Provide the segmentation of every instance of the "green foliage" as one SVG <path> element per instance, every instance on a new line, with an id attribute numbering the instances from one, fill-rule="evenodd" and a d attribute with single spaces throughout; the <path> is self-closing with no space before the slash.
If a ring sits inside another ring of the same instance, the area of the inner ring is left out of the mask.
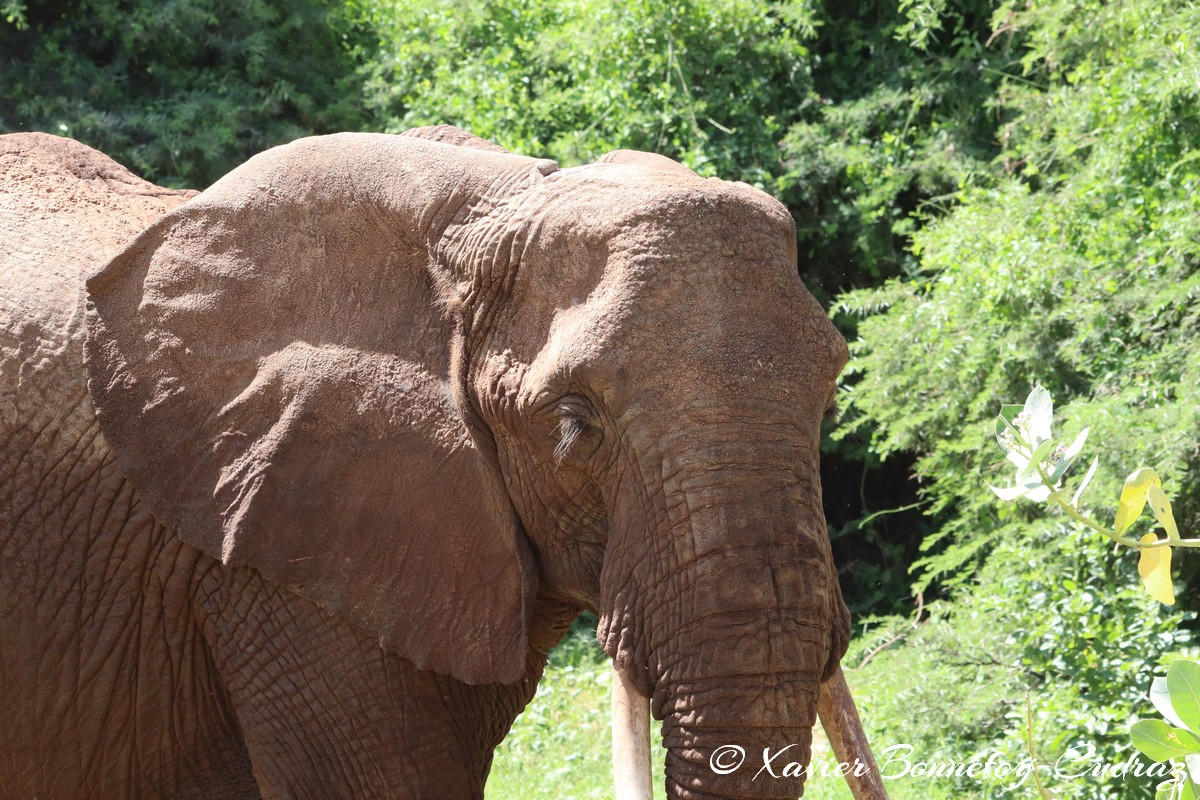
<path id="1" fill-rule="evenodd" d="M 28 27 L 28 22 L 26 16 L 27 7 L 24 0 L 4 0 L 3 4 L 0 4 L 0 14 L 3 14 L 6 22 L 14 25 L 17 29 L 22 30 Z"/>
<path id="2" fill-rule="evenodd" d="M 1003 55 L 987 46 L 989 5 L 986 1 L 828 4 L 818 19 L 820 34 L 814 44 L 814 88 L 781 145 L 786 171 L 776 183 L 780 196 L 792 207 L 799 229 L 802 271 L 821 300 L 834 295 L 836 291 L 878 282 L 881 278 L 913 274 L 919 267 L 906 245 L 919 220 L 912 214 L 923 207 L 941 208 L 971 173 L 984 169 L 997 152 L 994 134 L 995 120 L 987 104 L 1003 71 L 997 66 Z M 853 319 L 840 321 L 853 333 Z"/>
<path id="3" fill-rule="evenodd" d="M 1025 747 L 1022 696 L 1029 691 L 1035 711 L 1034 738 L 1041 760 L 1052 763 L 1070 744 L 1095 745 L 1106 761 L 1122 763 L 1129 754 L 1124 729 L 1151 668 L 1192 641 L 1182 616 L 1139 597 L 1133 560 L 1116 556 L 1069 517 L 1043 517 L 1029 506 L 997 505 L 980 480 L 999 485 L 1013 465 L 997 465 L 989 446 L 998 404 L 1041 380 L 1059 399 L 1067 421 L 1059 441 L 1072 442 L 1086 422 L 1105 447 L 1088 494 L 1073 501 L 1081 514 L 1112 514 L 1111 498 L 1150 492 L 1149 471 L 1125 486 L 1120 464 L 1143 463 L 1172 478 L 1161 492 L 1174 498 L 1179 529 L 1195 530 L 1200 519 L 1200 453 L 1195 446 L 1200 396 L 1200 158 L 1200 16 L 1186 4 L 1145 0 L 1116 4 L 1055 0 L 1045 4 L 1003 3 L 995 10 L 993 47 L 1009 54 L 991 101 L 1000 153 L 986 168 L 970 171 L 944 206 L 925 205 L 910 247 L 917 268 L 878 287 L 843 294 L 836 311 L 860 317 L 845 387 L 846 423 L 838 435 L 867 437 L 878 455 L 912 457 L 936 530 L 925 539 L 915 575 L 919 589 L 954 589 L 942 615 L 869 663 L 863 680 L 877 672 L 884 704 L 871 715 L 883 741 L 919 741 L 948 753 L 998 748 L 1017 756 Z M 1154 796 L 1152 782 L 1133 787 L 1130 779 L 1088 784 L 1088 796 Z M 1025 794 L 963 782 L 954 796 L 1017 797 Z M 1194 568 L 1184 558 L 1181 606 L 1195 611 Z M 909 38 L 924 24 L 932 37 L 940 32 L 917 14 Z M 1069 797 L 1079 791 L 1048 782 Z"/>
<path id="4" fill-rule="evenodd" d="M 917 257 L 909 250 L 909 238 L 923 220 L 915 212 L 945 208 L 960 185 L 972 174 L 984 170 L 999 150 L 994 133 L 996 115 L 987 104 L 1007 66 L 1001 48 L 988 46 L 990 9 L 987 2 L 936 3 L 940 16 L 930 19 L 923 7 L 885 2 L 822 5 L 815 14 L 818 35 L 810 42 L 813 88 L 800 104 L 780 148 L 784 170 L 773 186 L 797 219 L 800 270 L 808 287 L 827 305 L 841 290 L 880 283 L 886 277 L 914 275 L 919 269 Z M 920 542 L 941 524 L 936 511 L 925 519 L 914 509 L 919 501 L 909 453 L 895 454 L 888 464 L 870 447 L 875 420 L 862 418 L 823 443 L 823 472 L 827 495 L 826 510 L 849 604 L 854 612 L 896 610 L 908 595 L 906 568 L 920 553 Z M 857 315 L 837 314 L 834 320 L 852 342 L 857 336 Z M 923 50 L 909 44 L 919 37 Z"/>
<path id="5" fill-rule="evenodd" d="M 854 347 L 851 411 L 872 426 L 872 445 L 879 453 L 918 452 L 917 474 L 934 480 L 928 491 L 934 511 L 953 509 L 921 565 L 923 584 L 940 575 L 953 582 L 969 573 L 1013 512 L 995 513 L 977 489 L 979 476 L 993 473 L 975 454 L 989 431 L 996 398 L 1011 397 L 1039 378 L 1064 399 L 1067 416 L 1095 421 L 1093 433 L 1110 445 L 1101 461 L 1101 476 L 1123 462 L 1183 465 L 1180 486 L 1195 487 L 1200 462 L 1195 449 L 1200 382 L 1197 324 L 1200 319 L 1200 199 L 1196 102 L 1200 84 L 1178 78 L 1200 72 L 1200 50 L 1180 46 L 1200 34 L 1200 16 L 1169 4 L 1147 2 L 1081 9 L 1063 1 L 1028 17 L 1004 11 L 997 17 L 1026 32 L 1027 77 L 1005 83 L 1002 95 L 1019 116 L 1006 128 L 1006 151 L 991 174 L 980 174 L 957 194 L 958 208 L 915 233 L 913 249 L 924 269 L 920 277 L 841 297 L 841 309 L 865 315 Z M 1194 530 L 1200 508 L 1194 492 L 1178 491 L 1180 526 Z M 1072 22 L 1052 35 L 1038 26 L 1064 18 Z M 1103 493 L 1115 494 L 1111 478 L 1100 478 Z"/>
<path id="6" fill-rule="evenodd" d="M 1069 445 L 1064 441 L 1056 442 L 1052 434 L 1053 402 L 1049 392 L 1039 384 L 1031 392 L 1024 405 L 1003 405 L 996 419 L 996 439 L 1007 458 L 1016 468 L 1016 486 L 1001 488 L 988 485 L 1001 500 L 1027 499 L 1047 503 L 1050 508 L 1057 508 L 1073 520 L 1116 543 L 1141 550 L 1138 571 L 1149 594 L 1167 606 L 1175 603 L 1170 565 L 1172 548 L 1200 548 L 1200 540 L 1180 538 L 1170 501 L 1163 491 L 1157 473 L 1148 467 L 1136 470 L 1125 479 L 1111 528 L 1079 512 L 1078 505 L 1098 466 L 1099 458 L 1095 458 L 1070 499 L 1063 479 L 1082 449 L 1090 429 L 1085 427 Z M 1153 532 L 1146 533 L 1138 540 L 1124 535 L 1144 511 L 1148 502 L 1156 519 L 1168 536 L 1162 540 Z"/>
<path id="7" fill-rule="evenodd" d="M 872 657 L 864 668 L 848 670 L 874 749 L 903 742 L 914 746 L 914 758 L 936 761 L 986 760 L 994 752 L 1013 764 L 1027 763 L 1025 694 L 1033 707 L 1033 738 L 1039 764 L 1075 763 L 1070 749 L 1106 764 L 1124 763 L 1129 757 L 1128 721 L 1157 664 L 1177 647 L 1175 629 L 1186 616 L 1165 612 L 1137 587 L 1136 574 L 1129 560 L 1114 564 L 1100 538 L 1060 523 L 1048 538 L 1020 528 L 996 545 L 972 587 L 963 589 L 952 603 L 936 603 L 915 628 L 912 619 L 886 618 L 856 643 L 846 662 L 852 666 L 874 647 L 900 637 L 900 642 Z M 1048 788 L 1062 797 L 1122 798 L 1152 797 L 1155 781 L 1135 777 L 1077 778 L 1042 774 Z M 889 782 L 889 789 L 925 787 L 958 798 L 1026 798 L 1033 795 L 1031 780 L 1016 788 L 1003 779 L 962 778 L 937 781 L 909 778 Z"/>
<path id="8" fill-rule="evenodd" d="M 611 798 L 613 794 L 611 744 L 611 665 L 595 641 L 595 616 L 585 613 L 553 652 L 536 694 L 496 752 L 487 787 L 487 797 L 508 800 Z M 652 724 L 651 747 L 655 798 L 664 797 L 665 754 L 657 726 Z"/>
<path id="9" fill-rule="evenodd" d="M 805 96 L 810 82 L 805 35 L 811 31 L 810 11 L 801 3 L 766 3 L 741 0 L 651 0 L 614 4 L 575 0 L 503 0 L 449 4 L 435 0 L 358 0 L 362 21 L 376 29 L 382 57 L 368 68 L 367 103 L 390 131 L 436 122 L 457 124 L 516 151 L 548 155 L 568 164 L 581 163 L 617 147 L 650 150 L 677 157 L 702 174 L 732 175 L 767 186 L 778 169 L 777 145 L 797 99 Z"/>
<path id="10" fill-rule="evenodd" d="M 1131 741 L 1137 749 L 1155 761 L 1172 763 L 1175 767 L 1175 779 L 1161 783 L 1155 800 L 1195 800 L 1200 789 L 1200 730 L 1200 663 L 1188 659 L 1173 662 L 1166 676 L 1154 678 L 1149 695 L 1151 701 L 1170 724 L 1161 720 L 1140 720 L 1131 728 Z"/>
<path id="11" fill-rule="evenodd" d="M 256 0 L 215 0 L 40 2 L 31 6 L 10 0 L 0 9 L 10 24 L 0 23 L 0 79 L 4 100 L 0 107 L 0 131 L 42 130 L 78 139 L 106 153 L 151 180 L 168 185 L 204 187 L 256 152 L 304 135 L 362 126 L 357 76 L 344 47 L 354 31 L 340 14 L 339 4 L 324 0 L 292 0 L 285 4 Z"/>

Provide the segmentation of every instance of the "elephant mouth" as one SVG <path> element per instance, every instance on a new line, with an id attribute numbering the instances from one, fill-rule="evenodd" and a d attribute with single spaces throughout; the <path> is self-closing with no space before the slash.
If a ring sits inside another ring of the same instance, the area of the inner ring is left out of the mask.
<path id="1" fill-rule="evenodd" d="M 650 732 L 650 702 L 624 674 L 622 670 L 614 668 L 612 679 L 612 733 L 614 796 L 617 800 L 652 800 Z M 864 768 L 845 771 L 845 777 L 855 800 L 887 800 L 887 795 L 842 670 L 838 668 L 832 677 L 820 686 L 817 710 L 820 721 L 836 758 L 840 763 L 859 764 Z M 724 762 L 713 761 L 714 775 L 719 774 Z"/>

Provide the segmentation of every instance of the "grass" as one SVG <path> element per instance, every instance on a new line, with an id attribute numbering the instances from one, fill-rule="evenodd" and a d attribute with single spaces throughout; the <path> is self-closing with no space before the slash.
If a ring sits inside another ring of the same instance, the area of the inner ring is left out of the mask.
<path id="1" fill-rule="evenodd" d="M 610 714 L 611 671 L 606 657 L 594 642 L 594 629 L 578 624 L 552 653 L 535 698 L 516 721 L 509 735 L 497 750 L 487 786 L 487 800 L 606 800 L 612 797 Z M 808 783 L 804 797 L 814 800 L 850 800 L 850 793 L 842 778 L 814 776 Z M 656 723 L 651 725 L 654 798 L 664 798 L 664 759 L 660 732 Z M 818 758 L 832 758 L 819 731 L 814 731 L 814 755 Z"/>
<path id="2" fill-rule="evenodd" d="M 497 750 L 487 786 L 488 800 L 605 800 L 612 797 L 610 713 L 611 670 L 607 658 L 596 644 L 593 627 L 578 623 L 552 653 L 536 695 Z M 658 731 L 652 731 L 655 797 L 663 798 L 663 751 Z"/>

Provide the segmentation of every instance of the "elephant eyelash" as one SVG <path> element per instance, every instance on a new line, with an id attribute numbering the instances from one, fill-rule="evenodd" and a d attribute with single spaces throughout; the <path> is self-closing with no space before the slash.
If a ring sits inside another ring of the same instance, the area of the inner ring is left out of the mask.
<path id="1" fill-rule="evenodd" d="M 841 410 L 837 398 L 831 400 L 822 417 L 822 424 L 835 424 L 841 421 Z"/>
<path id="2" fill-rule="evenodd" d="M 559 439 L 553 453 L 556 464 L 560 464 L 566 457 L 581 435 L 585 432 L 587 425 L 583 419 L 572 414 L 564 414 L 560 419 L 558 429 Z"/>

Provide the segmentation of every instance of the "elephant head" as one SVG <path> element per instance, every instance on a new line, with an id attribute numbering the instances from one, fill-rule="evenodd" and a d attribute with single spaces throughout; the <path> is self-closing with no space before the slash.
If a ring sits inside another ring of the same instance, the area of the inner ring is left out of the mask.
<path id="1" fill-rule="evenodd" d="M 847 346 L 797 276 L 793 222 L 780 203 L 747 185 L 701 178 L 665 158 L 619 152 L 593 165 L 561 170 L 552 162 L 514 155 L 460 131 L 438 127 L 404 135 L 344 134 L 302 140 L 258 156 L 150 228 L 90 281 L 88 365 L 96 412 L 121 465 L 159 517 L 187 541 L 227 564 L 245 565 L 328 608 L 418 666 L 474 683 L 513 682 L 523 675 L 535 597 L 548 595 L 600 613 L 599 638 L 625 683 L 649 699 L 663 725 L 671 796 L 797 796 L 801 779 L 751 780 L 753 771 L 716 775 L 708 760 L 720 745 L 735 744 L 753 753 L 795 742 L 789 758 L 805 761 L 821 682 L 833 676 L 850 634 L 819 501 L 818 432 Z"/>

